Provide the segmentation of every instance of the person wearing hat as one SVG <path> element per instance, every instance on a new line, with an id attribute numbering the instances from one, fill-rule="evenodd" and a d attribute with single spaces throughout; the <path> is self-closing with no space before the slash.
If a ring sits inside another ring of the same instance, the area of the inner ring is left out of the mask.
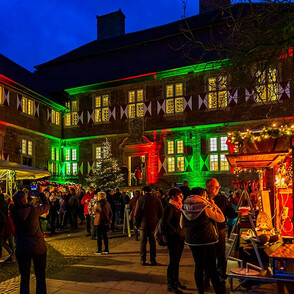
<path id="1" fill-rule="evenodd" d="M 39 216 L 45 213 L 49 210 L 50 206 L 49 202 L 44 193 L 40 193 L 39 196 L 41 204 L 35 207 L 29 204 L 26 196 L 23 191 L 18 191 L 13 197 L 14 204 L 11 207 L 11 215 L 15 228 L 16 253 L 16 257 L 18 261 L 20 274 L 21 274 L 20 290 L 20 294 L 29 293 L 31 259 L 33 259 L 36 279 L 37 283 L 36 288 L 36 293 L 41 294 L 46 293 L 46 282 L 45 273 L 47 253 L 47 249 L 39 224 Z"/>
<path id="2" fill-rule="evenodd" d="M 147 239 L 149 239 L 150 247 L 150 262 L 153 266 L 157 264 L 156 259 L 156 244 L 154 234 L 156 226 L 160 218 L 162 217 L 163 209 L 160 199 L 156 196 L 151 193 L 151 186 L 145 186 L 142 190 L 144 194 L 139 198 L 136 204 L 135 215 L 135 229 L 140 229 L 140 237 L 141 241 L 140 248 L 141 263 L 144 267 L 146 264 L 146 251 Z"/>

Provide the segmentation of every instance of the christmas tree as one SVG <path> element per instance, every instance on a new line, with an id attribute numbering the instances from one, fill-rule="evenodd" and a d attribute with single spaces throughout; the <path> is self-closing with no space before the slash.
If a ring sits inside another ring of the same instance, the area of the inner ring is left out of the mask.
<path id="1" fill-rule="evenodd" d="M 124 179 L 123 175 L 121 172 L 116 159 L 113 158 L 111 152 L 111 145 L 107 139 L 102 145 L 101 151 L 102 150 L 100 158 L 96 161 L 96 167 L 93 172 L 87 179 L 88 184 L 102 191 L 105 191 L 109 189 L 113 189 L 119 187 L 123 183 Z"/>

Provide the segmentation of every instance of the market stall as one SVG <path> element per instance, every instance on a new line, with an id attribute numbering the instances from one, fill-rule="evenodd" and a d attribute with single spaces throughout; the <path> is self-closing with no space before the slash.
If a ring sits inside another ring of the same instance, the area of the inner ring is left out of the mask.
<path id="1" fill-rule="evenodd" d="M 13 194 L 13 190 L 16 190 L 16 181 L 19 180 L 35 180 L 46 177 L 50 177 L 51 173 L 48 171 L 16 163 L 3 160 L 0 160 L 0 180 L 5 181 L 6 181 L 6 191 L 11 195 Z"/>
<path id="2" fill-rule="evenodd" d="M 293 168 L 293 143 L 294 127 L 282 126 L 278 127 L 274 126 L 260 130 L 248 130 L 244 132 L 234 132 L 228 134 L 228 142 L 230 153 L 227 158 L 233 172 L 238 176 L 242 172 L 254 171 L 258 176 L 257 182 L 246 184 L 242 191 L 237 207 L 239 214 L 238 221 L 232 232 L 233 243 L 228 256 L 229 262 L 228 274 L 231 279 L 235 278 L 244 281 L 248 279 L 258 281 L 259 283 L 276 281 L 293 282 L 294 269 L 294 254 L 288 254 L 294 252 L 293 235 Z M 277 264 L 283 264 L 282 274 L 277 274 Z M 288 245 L 287 256 L 283 257 L 284 247 Z M 274 253 L 279 249 L 279 254 Z"/>

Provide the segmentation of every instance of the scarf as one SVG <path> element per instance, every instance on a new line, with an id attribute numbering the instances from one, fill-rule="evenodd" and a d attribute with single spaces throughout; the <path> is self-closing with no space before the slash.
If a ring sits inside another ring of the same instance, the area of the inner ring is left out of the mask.
<path id="1" fill-rule="evenodd" d="M 171 199 L 170 198 L 169 203 L 179 210 L 180 211 L 182 211 L 182 204 L 178 203 L 178 202 Z"/>

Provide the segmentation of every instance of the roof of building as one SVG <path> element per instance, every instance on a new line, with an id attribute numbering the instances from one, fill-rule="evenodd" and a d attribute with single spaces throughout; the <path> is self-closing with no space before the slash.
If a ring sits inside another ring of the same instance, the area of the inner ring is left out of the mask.
<path id="1" fill-rule="evenodd" d="M 52 102 L 49 100 L 53 101 L 53 105 L 56 102 L 49 94 L 41 78 L 35 75 L 21 66 L 17 64 L 8 58 L 1 54 L 0 55 L 0 81 L 8 86 L 12 87 L 16 90 L 28 95 L 36 96 L 43 102 L 52 106 Z"/>
<path id="2" fill-rule="evenodd" d="M 183 66 L 191 65 L 191 61 L 185 55 L 182 46 L 187 40 L 183 33 L 182 28 L 187 28 L 187 24 L 194 29 L 199 29 L 199 38 L 206 38 L 205 33 L 205 29 L 213 23 L 217 23 L 222 20 L 222 16 L 219 10 L 198 15 L 185 19 L 164 25 L 132 33 L 126 34 L 122 36 L 104 40 L 96 40 L 89 43 L 58 57 L 43 64 L 36 66 L 35 74 L 49 81 L 48 87 L 52 90 L 59 90 L 97 83 L 115 80 L 127 77 L 135 76 L 156 71 L 166 70 Z M 201 51 L 191 53 L 193 56 L 200 55 Z"/>

